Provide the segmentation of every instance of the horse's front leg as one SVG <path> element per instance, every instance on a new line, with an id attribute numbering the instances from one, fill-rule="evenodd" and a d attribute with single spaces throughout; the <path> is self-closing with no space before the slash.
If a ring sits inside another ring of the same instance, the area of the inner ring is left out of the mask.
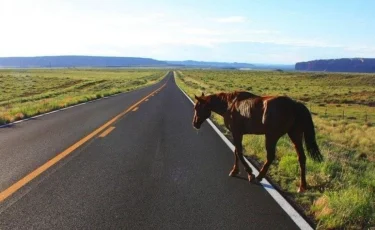
<path id="1" fill-rule="evenodd" d="M 232 170 L 230 171 L 229 176 L 233 177 L 239 174 L 238 163 L 238 158 L 237 149 L 235 149 L 234 154 L 234 165 Z"/>
<path id="2" fill-rule="evenodd" d="M 276 146 L 279 136 L 266 135 L 265 139 L 266 143 L 267 159 L 259 173 L 259 174 L 256 179 L 257 179 L 257 182 L 260 182 L 265 176 L 270 166 L 275 158 Z"/>
<path id="3" fill-rule="evenodd" d="M 244 156 L 243 155 L 243 150 L 242 143 L 243 135 L 241 134 L 234 134 L 233 137 L 234 139 L 235 151 L 237 154 L 237 156 L 240 160 L 243 165 L 245 170 L 248 174 L 248 179 L 249 181 L 253 181 L 255 179 L 255 175 L 252 172 L 252 170 L 245 160 Z"/>

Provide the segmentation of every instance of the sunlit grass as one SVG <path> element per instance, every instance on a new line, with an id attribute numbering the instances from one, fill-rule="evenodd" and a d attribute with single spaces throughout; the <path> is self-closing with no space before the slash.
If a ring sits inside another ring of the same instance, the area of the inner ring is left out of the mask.
<path id="1" fill-rule="evenodd" d="M 0 124 L 3 124 L 72 105 L 107 96 L 122 92 L 126 92 L 132 90 L 152 84 L 160 80 L 165 74 L 166 70 L 144 69 L 44 69 L 26 69 L 8 70 L 0 70 Z"/>

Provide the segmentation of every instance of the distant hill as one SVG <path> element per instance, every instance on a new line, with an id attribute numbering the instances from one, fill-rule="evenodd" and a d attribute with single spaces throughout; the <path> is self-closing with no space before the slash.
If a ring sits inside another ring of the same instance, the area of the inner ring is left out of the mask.
<path id="1" fill-rule="evenodd" d="M 243 68 L 254 68 L 254 65 L 246 63 L 241 63 L 235 62 L 231 63 L 225 62 L 209 62 L 199 61 L 187 60 L 185 61 L 167 61 L 167 63 L 172 65 L 179 66 L 191 67 L 204 68 L 229 68 L 227 69 L 236 68 L 234 69 Z"/>
<path id="2" fill-rule="evenodd" d="M 148 66 L 164 66 L 169 65 L 165 62 L 149 58 L 127 57 L 113 57 L 91 56 L 42 56 L 40 57 L 6 57 L 0 58 L 0 67 L 26 68 L 37 67 L 125 67 Z"/>
<path id="3" fill-rule="evenodd" d="M 186 61 L 162 61 L 149 58 L 129 57 L 116 57 L 94 56 L 83 56 L 73 55 L 71 56 L 49 56 L 27 57 L 0 57 L 0 67 L 11 68 L 48 68 L 85 67 L 167 67 L 165 66 L 174 67 L 199 68 L 212 68 L 235 69 L 253 69 L 257 67 L 252 64 L 235 62 L 231 63 L 227 62 L 209 62 L 188 60 Z M 259 67 L 264 68 L 265 66 Z"/>
<path id="4" fill-rule="evenodd" d="M 201 68 L 226 68 L 230 69 L 249 68 L 254 68 L 254 65 L 246 63 L 241 63 L 233 62 L 235 63 L 219 62 L 206 62 L 189 60 L 187 61 L 161 61 L 149 58 L 129 57 L 115 57 L 93 56 L 79 56 L 75 55 L 73 56 L 50 56 L 28 57 L 0 57 L 0 67 L 17 68 L 27 68 L 60 67 L 60 68 L 67 67 L 158 67 L 173 66 L 178 67 Z"/>
<path id="5" fill-rule="evenodd" d="M 305 62 L 299 62 L 295 64 L 295 70 L 306 71 L 316 71 L 339 72 L 350 72 L 371 73 L 375 73 L 375 58 L 342 58 L 344 59 L 339 59 L 317 60 Z"/>

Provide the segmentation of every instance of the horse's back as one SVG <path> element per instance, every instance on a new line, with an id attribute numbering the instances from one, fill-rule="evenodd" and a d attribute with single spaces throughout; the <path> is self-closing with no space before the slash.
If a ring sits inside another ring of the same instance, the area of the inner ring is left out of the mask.
<path id="1" fill-rule="evenodd" d="M 262 120 L 262 123 L 266 126 L 271 129 L 275 129 L 276 128 L 281 130 L 281 132 L 286 132 L 293 123 L 295 119 L 295 109 L 296 101 L 286 96 L 277 96 L 265 98 L 263 103 L 264 105 L 264 112 Z"/>
<path id="2" fill-rule="evenodd" d="M 236 96 L 236 101 L 242 101 L 248 99 L 250 99 L 258 97 L 258 96 L 249 92 L 245 91 L 237 91 L 235 92 Z"/>
<path id="3" fill-rule="evenodd" d="M 241 92 L 237 92 L 236 99 L 230 113 L 231 114 L 227 119 L 235 119 L 238 126 L 241 126 L 242 132 L 250 134 L 265 134 L 268 132 L 286 132 L 293 123 L 295 119 L 295 106 L 296 102 L 287 96 L 259 96 L 243 91 Z"/>
<path id="4" fill-rule="evenodd" d="M 271 107 L 272 109 L 276 109 L 280 111 L 284 111 L 293 110 L 295 106 L 296 102 L 297 101 L 295 101 L 289 97 L 285 96 L 265 96 L 267 97 L 262 97 L 263 102 L 265 107 Z"/>

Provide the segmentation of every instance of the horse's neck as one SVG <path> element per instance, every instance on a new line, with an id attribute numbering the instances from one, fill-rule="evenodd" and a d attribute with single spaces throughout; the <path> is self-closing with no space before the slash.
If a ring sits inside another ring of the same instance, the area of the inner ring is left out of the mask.
<path id="1" fill-rule="evenodd" d="M 231 98 L 232 97 L 225 97 L 222 95 L 212 95 L 210 101 L 211 110 L 216 113 L 222 116 L 227 112 L 229 108 L 232 104 L 235 97 Z"/>

